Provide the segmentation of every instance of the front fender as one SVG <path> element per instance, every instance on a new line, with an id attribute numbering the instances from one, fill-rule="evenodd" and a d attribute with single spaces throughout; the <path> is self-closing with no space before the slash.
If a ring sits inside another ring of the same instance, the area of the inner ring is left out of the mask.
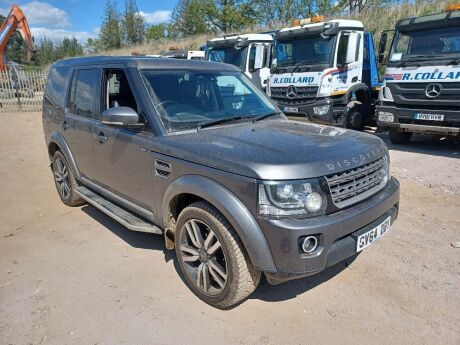
<path id="1" fill-rule="evenodd" d="M 257 268 L 266 272 L 275 272 L 276 269 L 270 249 L 262 231 L 252 215 L 243 203 L 230 191 L 220 184 L 208 178 L 197 175 L 187 175 L 179 178 L 170 184 L 165 193 L 162 206 L 162 210 L 163 224 L 167 224 L 169 217 L 169 206 L 173 198 L 181 194 L 191 194 L 199 197 L 207 201 L 223 214 L 233 227 L 239 236 L 248 253 L 252 263 Z"/>
<path id="2" fill-rule="evenodd" d="M 48 141 L 48 148 L 51 143 L 52 143 L 56 144 L 66 159 L 70 167 L 75 178 L 78 180 L 80 179 L 80 175 L 78 167 L 75 160 L 65 139 L 60 132 L 53 132 L 50 137 Z"/>

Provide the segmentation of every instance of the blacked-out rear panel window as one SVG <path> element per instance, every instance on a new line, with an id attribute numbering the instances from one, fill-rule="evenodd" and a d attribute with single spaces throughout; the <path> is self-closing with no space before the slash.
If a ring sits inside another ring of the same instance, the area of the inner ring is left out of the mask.
<path id="1" fill-rule="evenodd" d="M 45 98 L 45 102 L 50 105 L 55 106 L 64 107 L 65 96 L 65 92 L 66 80 L 68 76 L 69 68 L 62 66 L 53 66 L 50 70 L 46 86 Z"/>
<path id="2" fill-rule="evenodd" d="M 100 69 L 83 69 L 78 71 L 75 87 L 75 94 L 71 96 L 70 111 L 77 115 L 92 118 L 96 118 L 95 110 L 97 109 L 97 104 L 99 99 Z"/>

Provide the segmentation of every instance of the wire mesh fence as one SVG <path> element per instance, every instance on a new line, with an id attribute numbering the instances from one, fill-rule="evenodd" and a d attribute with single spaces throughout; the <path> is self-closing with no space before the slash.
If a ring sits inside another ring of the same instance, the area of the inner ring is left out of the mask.
<path id="1" fill-rule="evenodd" d="M 0 112 L 23 111 L 40 111 L 42 107 L 43 94 L 47 75 L 47 72 L 43 70 L 27 68 L 17 65 L 13 65 L 9 64 L 6 68 L 0 71 Z"/>

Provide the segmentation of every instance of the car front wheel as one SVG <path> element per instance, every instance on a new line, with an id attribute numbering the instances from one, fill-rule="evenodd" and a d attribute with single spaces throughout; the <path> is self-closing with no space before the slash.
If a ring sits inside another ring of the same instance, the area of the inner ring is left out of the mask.
<path id="1" fill-rule="evenodd" d="M 247 297 L 255 290 L 260 280 L 261 272 L 253 267 L 237 234 L 230 224 L 216 209 L 206 202 L 196 202 L 185 208 L 178 217 L 175 239 L 176 253 L 181 271 L 189 288 L 201 299 L 212 306 L 223 309 L 233 306 Z"/>

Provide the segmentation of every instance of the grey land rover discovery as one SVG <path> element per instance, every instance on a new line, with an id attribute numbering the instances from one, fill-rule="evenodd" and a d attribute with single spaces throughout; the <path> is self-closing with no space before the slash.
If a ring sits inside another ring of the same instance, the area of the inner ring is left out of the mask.
<path id="1" fill-rule="evenodd" d="M 256 288 L 263 273 L 271 285 L 314 274 L 357 254 L 384 234 L 399 214 L 399 182 L 390 175 L 388 150 L 380 138 L 360 132 L 288 120 L 267 96 L 251 83 L 236 67 L 218 63 L 142 57 L 88 57 L 57 62 L 50 69 L 43 105 L 43 127 L 56 187 L 62 201 L 71 207 L 89 203 L 130 229 L 164 235 L 166 248 L 174 249 L 185 282 L 199 298 L 218 308 L 231 307 L 250 295 Z"/>

